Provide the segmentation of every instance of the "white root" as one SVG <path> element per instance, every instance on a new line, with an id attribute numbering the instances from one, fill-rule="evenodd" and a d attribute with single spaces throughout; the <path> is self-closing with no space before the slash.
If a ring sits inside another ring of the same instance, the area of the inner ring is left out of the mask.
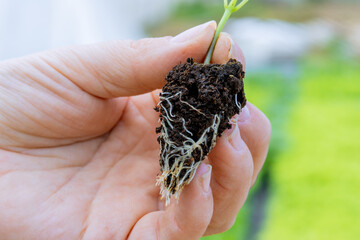
<path id="1" fill-rule="evenodd" d="M 160 152 L 160 157 L 163 163 L 162 166 L 162 174 L 158 176 L 156 185 L 160 186 L 161 199 L 165 199 L 167 206 L 170 202 L 170 198 L 174 195 L 175 199 L 179 198 L 181 192 L 185 185 L 190 184 L 201 161 L 195 162 L 192 155 L 196 149 L 200 155 L 199 159 L 203 160 L 204 156 L 203 147 L 207 147 L 211 151 L 215 145 L 219 127 L 221 120 L 218 114 L 214 115 L 212 125 L 205 129 L 199 139 L 196 141 L 191 138 L 194 134 L 186 128 L 186 121 L 183 117 L 175 116 L 173 113 L 173 107 L 169 99 L 179 95 L 179 101 L 199 113 L 205 116 L 206 115 L 187 102 L 181 99 L 181 92 L 170 96 L 170 93 L 166 92 L 160 96 L 161 103 L 160 101 L 159 105 L 163 111 L 161 123 L 160 142 L 161 147 Z M 168 127 L 173 128 L 172 122 L 178 122 L 182 120 L 183 131 L 179 133 L 184 139 L 182 146 L 177 146 L 170 138 L 168 134 Z M 241 106 L 237 101 L 237 95 L 235 95 L 235 102 L 237 107 L 241 110 Z M 208 138 L 211 137 L 211 145 L 207 146 Z M 167 110 L 164 105 L 165 101 L 168 106 Z"/>
<path id="2" fill-rule="evenodd" d="M 236 106 L 240 109 L 241 112 L 241 105 L 237 100 L 237 94 L 235 94 L 235 102 Z"/>
<path id="3" fill-rule="evenodd" d="M 183 188 L 187 184 L 191 182 L 197 169 L 201 162 L 195 162 L 192 155 L 195 150 L 198 150 L 200 155 L 200 159 L 203 159 L 204 155 L 203 150 L 203 146 L 206 146 L 208 137 L 211 136 L 211 146 L 209 146 L 209 151 L 215 146 L 218 129 L 220 122 L 220 115 L 215 115 L 211 126 L 204 130 L 200 138 L 196 142 L 190 137 L 194 135 L 186 127 L 186 120 L 181 117 L 180 120 L 185 131 L 189 136 L 182 133 L 179 134 L 185 139 L 182 146 L 177 146 L 169 137 L 167 128 L 172 126 L 171 122 L 176 121 L 172 111 L 173 107 L 168 98 L 172 98 L 181 93 L 176 93 L 178 94 L 168 97 L 161 97 L 160 99 L 167 102 L 169 111 L 164 106 L 161 101 L 159 104 L 162 109 L 164 114 L 161 123 L 162 126 L 160 136 L 162 142 L 160 152 L 160 156 L 163 162 L 162 173 L 157 179 L 157 183 L 161 188 L 160 192 L 162 197 L 166 199 L 166 206 L 170 203 L 171 196 L 174 195 L 176 199 L 178 199 Z M 191 108 L 202 114 L 204 114 L 185 101 L 179 100 L 183 103 L 187 105 Z M 190 166 L 184 164 L 186 162 L 191 162 Z"/>
<path id="4" fill-rule="evenodd" d="M 192 133 L 187 129 L 185 125 L 186 123 L 184 118 L 182 118 L 183 123 L 183 127 L 187 133 L 189 133 L 192 137 L 193 135 L 193 133 Z"/>
<path id="5" fill-rule="evenodd" d="M 197 109 L 193 106 L 187 102 L 182 100 L 181 98 L 181 94 L 180 97 L 180 99 L 179 99 L 181 103 L 183 103 L 187 105 L 192 109 L 199 113 L 200 114 L 201 114 L 206 117 L 206 115 L 199 110 Z"/>

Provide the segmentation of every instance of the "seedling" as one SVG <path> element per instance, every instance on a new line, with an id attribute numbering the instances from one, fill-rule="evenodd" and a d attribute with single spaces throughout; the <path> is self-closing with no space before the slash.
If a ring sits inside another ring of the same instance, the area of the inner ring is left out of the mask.
<path id="1" fill-rule="evenodd" d="M 229 3 L 228 4 L 228 0 L 224 0 L 224 5 L 225 11 L 219 23 L 217 28 L 213 39 L 205 59 L 204 63 L 206 64 L 210 64 L 211 59 L 216 45 L 218 39 L 226 23 L 230 17 L 232 13 L 233 13 L 241 9 L 248 1 L 249 0 L 244 0 L 240 3 L 237 6 L 237 0 L 233 0 Z"/>
<path id="2" fill-rule="evenodd" d="M 236 6 L 238 0 L 224 1 L 225 12 L 219 24 L 206 57 L 204 64 L 197 64 L 190 57 L 186 63 L 177 65 L 166 77 L 166 83 L 160 96 L 160 101 L 155 110 L 160 112 L 160 126 L 155 131 L 159 133 L 161 174 L 157 179 L 157 183 L 160 187 L 161 196 L 166 199 L 166 205 L 168 205 L 173 194 L 177 200 L 184 186 L 190 183 L 199 165 L 215 146 L 217 137 L 221 135 L 225 129 L 231 128 L 230 120 L 234 115 L 238 114 L 245 105 L 246 101 L 243 84 L 244 73 L 242 63 L 232 59 L 227 63 L 222 65 L 210 63 L 215 46 L 221 32 L 226 22 L 232 13 L 240 9 L 249 0 L 244 0 Z"/>

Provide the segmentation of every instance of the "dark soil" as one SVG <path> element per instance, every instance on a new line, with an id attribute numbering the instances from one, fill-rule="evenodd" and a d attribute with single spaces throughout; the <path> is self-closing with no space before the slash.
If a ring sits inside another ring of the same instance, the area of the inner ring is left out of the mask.
<path id="1" fill-rule="evenodd" d="M 167 123 L 166 125 L 169 138 L 174 142 L 176 146 L 182 146 L 185 140 L 184 135 L 190 137 L 196 142 L 208 127 L 212 125 L 216 114 L 219 116 L 221 121 L 218 130 L 218 136 L 221 136 L 224 130 L 231 128 L 229 121 L 232 117 L 240 112 L 240 108 L 236 104 L 235 99 L 241 107 L 245 107 L 246 101 L 244 90 L 243 79 L 245 74 L 241 63 L 232 59 L 227 63 L 222 65 L 216 64 L 199 64 L 194 62 L 193 59 L 188 59 L 186 63 L 177 65 L 169 73 L 166 78 L 166 83 L 160 96 L 168 98 L 168 102 L 163 100 L 161 103 L 168 113 L 171 110 L 173 122 L 171 122 L 172 128 Z M 192 158 L 187 160 L 184 165 L 189 165 L 193 161 L 197 162 L 203 160 L 208 154 L 211 149 L 211 141 L 213 132 L 209 132 L 206 142 L 201 145 L 203 152 L 202 157 L 199 150 L 195 150 L 192 154 Z M 160 106 L 154 109 L 160 112 L 160 120 L 164 122 L 164 117 L 166 113 Z M 163 136 L 161 134 L 158 139 L 160 144 L 164 144 Z M 161 133 L 162 125 L 155 132 Z M 164 162 L 160 158 L 160 165 L 163 166 Z M 189 132 L 193 133 L 190 136 Z"/>

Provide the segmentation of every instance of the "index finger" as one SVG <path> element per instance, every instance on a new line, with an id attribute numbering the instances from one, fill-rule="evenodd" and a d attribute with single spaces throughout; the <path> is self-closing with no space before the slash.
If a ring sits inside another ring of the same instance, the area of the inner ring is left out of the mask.
<path id="1" fill-rule="evenodd" d="M 23 59 L 28 63 L 38 65 L 39 60 L 47 65 L 41 64 L 37 67 L 51 67 L 88 93 L 103 98 L 111 98 L 143 94 L 162 87 L 165 82 L 165 76 L 173 67 L 181 62 L 185 62 L 187 58 L 191 57 L 198 61 L 202 61 L 205 57 L 208 48 L 212 40 L 216 27 L 216 22 L 212 21 L 190 29 L 175 37 L 152 38 L 144 39 L 137 41 L 113 41 L 105 43 L 73 47 L 37 54 Z"/>

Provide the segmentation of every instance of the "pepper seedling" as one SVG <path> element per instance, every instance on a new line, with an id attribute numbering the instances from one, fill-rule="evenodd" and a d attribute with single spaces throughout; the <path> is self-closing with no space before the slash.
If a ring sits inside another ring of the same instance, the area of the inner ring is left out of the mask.
<path id="1" fill-rule="evenodd" d="M 211 60 L 217 41 L 226 23 L 230 17 L 232 13 L 233 13 L 241 9 L 248 1 L 249 0 L 244 0 L 240 3 L 237 6 L 237 0 L 233 0 L 229 3 L 228 4 L 228 0 L 224 0 L 224 5 L 225 11 L 219 23 L 217 28 L 213 39 L 205 59 L 204 64 L 209 64 Z"/>
<path id="2" fill-rule="evenodd" d="M 197 168 L 215 146 L 217 137 L 221 135 L 224 130 L 231 128 L 231 118 L 240 112 L 246 103 L 243 82 L 245 74 L 241 63 L 233 59 L 225 64 L 210 64 L 215 45 L 224 26 L 232 13 L 240 9 L 249 0 L 244 0 L 236 6 L 238 0 L 233 0 L 229 3 L 224 1 L 225 12 L 220 22 L 208 51 L 204 64 L 195 63 L 193 59 L 189 58 L 186 63 L 175 66 L 166 77 L 166 83 L 160 95 L 160 101 L 155 110 L 160 112 L 160 126 L 155 130 L 159 134 L 158 141 L 160 145 L 160 161 L 161 173 L 157 179 L 157 185 L 160 185 L 160 195 L 166 199 L 166 205 L 168 205 L 172 196 L 178 199 L 184 186 L 190 183 L 194 176 Z"/>

